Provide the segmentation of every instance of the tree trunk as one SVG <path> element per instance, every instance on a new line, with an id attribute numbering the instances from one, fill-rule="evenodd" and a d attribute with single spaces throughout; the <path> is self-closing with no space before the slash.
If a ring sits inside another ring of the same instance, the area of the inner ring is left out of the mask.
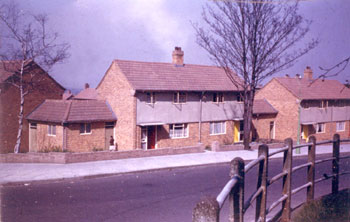
<path id="1" fill-rule="evenodd" d="M 23 87 L 23 79 L 24 65 L 25 61 L 24 59 L 21 63 L 20 78 L 19 88 L 20 90 L 20 108 L 18 118 L 19 118 L 18 123 L 19 123 L 17 136 L 16 143 L 14 149 L 14 153 L 18 153 L 20 152 L 21 140 L 23 125 L 23 119 L 24 101 L 24 97 L 25 95 Z"/>
<path id="2" fill-rule="evenodd" d="M 244 108 L 244 112 L 243 116 L 244 122 L 244 128 L 243 139 L 244 149 L 246 150 L 250 150 L 251 135 L 252 127 L 252 123 L 253 105 L 253 101 L 254 95 L 253 97 L 253 92 L 249 91 L 246 91 L 245 93 Z"/>

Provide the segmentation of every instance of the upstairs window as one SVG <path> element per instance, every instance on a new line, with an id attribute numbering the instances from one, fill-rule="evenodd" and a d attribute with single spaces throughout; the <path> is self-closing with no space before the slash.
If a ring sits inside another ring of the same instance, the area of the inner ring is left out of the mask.
<path id="1" fill-rule="evenodd" d="M 244 98 L 243 100 L 243 95 L 242 94 L 238 94 L 237 97 L 237 101 L 239 102 L 243 102 Z"/>
<path id="2" fill-rule="evenodd" d="M 210 135 L 226 134 L 226 122 L 213 122 L 211 123 L 210 124 Z"/>
<path id="3" fill-rule="evenodd" d="M 173 139 L 174 138 L 184 138 L 188 137 L 188 125 L 186 124 L 170 124 L 169 127 L 169 137 Z"/>
<path id="4" fill-rule="evenodd" d="M 319 109 L 320 108 L 327 108 L 328 106 L 328 101 L 327 100 L 324 100 L 320 101 Z"/>
<path id="5" fill-rule="evenodd" d="M 48 135 L 51 136 L 56 136 L 56 125 L 48 125 Z"/>
<path id="6" fill-rule="evenodd" d="M 157 101 L 156 100 L 155 92 L 148 92 L 147 94 L 147 98 L 146 103 L 149 104 L 153 104 Z"/>
<path id="7" fill-rule="evenodd" d="M 84 135 L 85 134 L 91 134 L 91 123 L 81 123 L 80 126 L 80 134 Z"/>
<path id="8" fill-rule="evenodd" d="M 217 103 L 221 103 L 224 102 L 224 94 L 222 93 L 213 93 L 213 102 Z"/>
<path id="9" fill-rule="evenodd" d="M 178 92 L 174 93 L 173 103 L 176 104 L 182 104 L 186 103 L 187 98 L 186 98 L 187 96 L 185 92 Z"/>

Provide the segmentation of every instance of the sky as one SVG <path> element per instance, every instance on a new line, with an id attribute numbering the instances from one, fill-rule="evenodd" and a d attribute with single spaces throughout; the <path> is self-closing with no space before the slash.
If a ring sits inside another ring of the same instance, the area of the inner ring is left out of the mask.
<path id="1" fill-rule="evenodd" d="M 19 3 L 22 10 L 29 13 L 46 13 L 49 17 L 49 28 L 60 33 L 59 41 L 67 42 L 71 45 L 70 52 L 71 56 L 63 63 L 55 66 L 50 73 L 60 84 L 69 89 L 82 89 L 85 83 L 89 83 L 91 87 L 96 87 L 114 59 L 132 60 L 154 62 L 171 62 L 171 54 L 175 46 L 180 46 L 185 53 L 184 62 L 188 64 L 196 64 L 213 65 L 206 51 L 197 45 L 195 32 L 192 26 L 191 21 L 202 25 L 201 16 L 202 7 L 206 4 L 211 4 L 211 0 L 76 0 L 13 0 Z M 306 42 L 313 38 L 319 39 L 319 46 L 300 59 L 289 69 L 276 73 L 276 76 L 302 74 L 306 66 L 310 66 L 316 76 L 323 73 L 319 67 L 328 68 L 350 56 L 350 0 L 309 0 L 300 2 L 300 14 L 312 22 L 310 32 L 302 41 Z M 344 83 L 346 79 L 350 79 L 350 64 L 343 72 L 334 78 Z"/>

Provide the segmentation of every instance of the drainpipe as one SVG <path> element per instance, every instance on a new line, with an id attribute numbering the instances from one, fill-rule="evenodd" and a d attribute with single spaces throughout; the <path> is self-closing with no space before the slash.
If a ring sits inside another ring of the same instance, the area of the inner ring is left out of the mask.
<path id="1" fill-rule="evenodd" d="M 200 102 L 199 117 L 199 141 L 197 142 L 201 143 L 201 131 L 202 115 L 202 101 L 204 94 L 204 92 L 201 92 L 200 98 Z"/>

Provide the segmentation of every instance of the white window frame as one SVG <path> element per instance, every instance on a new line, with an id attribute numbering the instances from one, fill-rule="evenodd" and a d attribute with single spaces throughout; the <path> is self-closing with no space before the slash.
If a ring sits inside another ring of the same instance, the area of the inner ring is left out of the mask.
<path id="1" fill-rule="evenodd" d="M 226 134 L 226 123 L 225 121 L 221 121 L 219 122 L 210 122 L 210 135 L 222 135 Z M 220 129 L 220 132 L 215 132 L 215 129 Z"/>
<path id="2" fill-rule="evenodd" d="M 346 123 L 345 121 L 338 121 L 340 122 L 336 122 L 336 130 L 337 132 L 341 132 L 345 131 Z M 340 124 L 342 124 L 342 129 L 339 129 Z"/>
<path id="3" fill-rule="evenodd" d="M 175 92 L 173 95 L 173 103 L 176 104 L 185 104 L 187 101 L 187 93 L 185 92 Z M 184 96 L 184 101 L 181 101 L 180 103 L 180 97 L 183 96 Z"/>
<path id="4" fill-rule="evenodd" d="M 224 101 L 224 93 L 220 92 L 217 92 L 213 93 L 213 100 L 211 100 L 215 103 L 224 103 L 225 99 Z"/>
<path id="5" fill-rule="evenodd" d="M 146 104 L 155 104 L 156 102 L 156 93 L 154 92 L 147 92 L 146 95 L 147 96 L 146 100 Z"/>
<path id="6" fill-rule="evenodd" d="M 80 123 L 80 128 L 79 129 L 80 135 L 88 135 L 92 134 L 92 123 L 85 123 Z M 90 132 L 87 132 L 87 125 L 89 124 L 90 126 Z M 84 126 L 84 132 L 81 132 L 82 126 L 83 124 Z"/>
<path id="7" fill-rule="evenodd" d="M 56 132 L 57 128 L 56 130 L 56 125 L 53 124 L 49 124 L 48 127 L 48 136 L 56 136 Z"/>
<path id="8" fill-rule="evenodd" d="M 189 136 L 188 124 L 184 123 L 182 124 L 170 124 L 169 127 L 169 136 L 171 139 L 188 138 Z M 176 134 L 175 131 L 176 128 L 182 128 L 182 130 L 181 134 Z"/>
<path id="9" fill-rule="evenodd" d="M 316 126 L 316 134 L 325 133 L 325 129 L 326 127 L 325 123 L 317 123 Z M 318 130 L 320 125 L 321 127 L 323 125 L 322 131 L 319 132 Z"/>

